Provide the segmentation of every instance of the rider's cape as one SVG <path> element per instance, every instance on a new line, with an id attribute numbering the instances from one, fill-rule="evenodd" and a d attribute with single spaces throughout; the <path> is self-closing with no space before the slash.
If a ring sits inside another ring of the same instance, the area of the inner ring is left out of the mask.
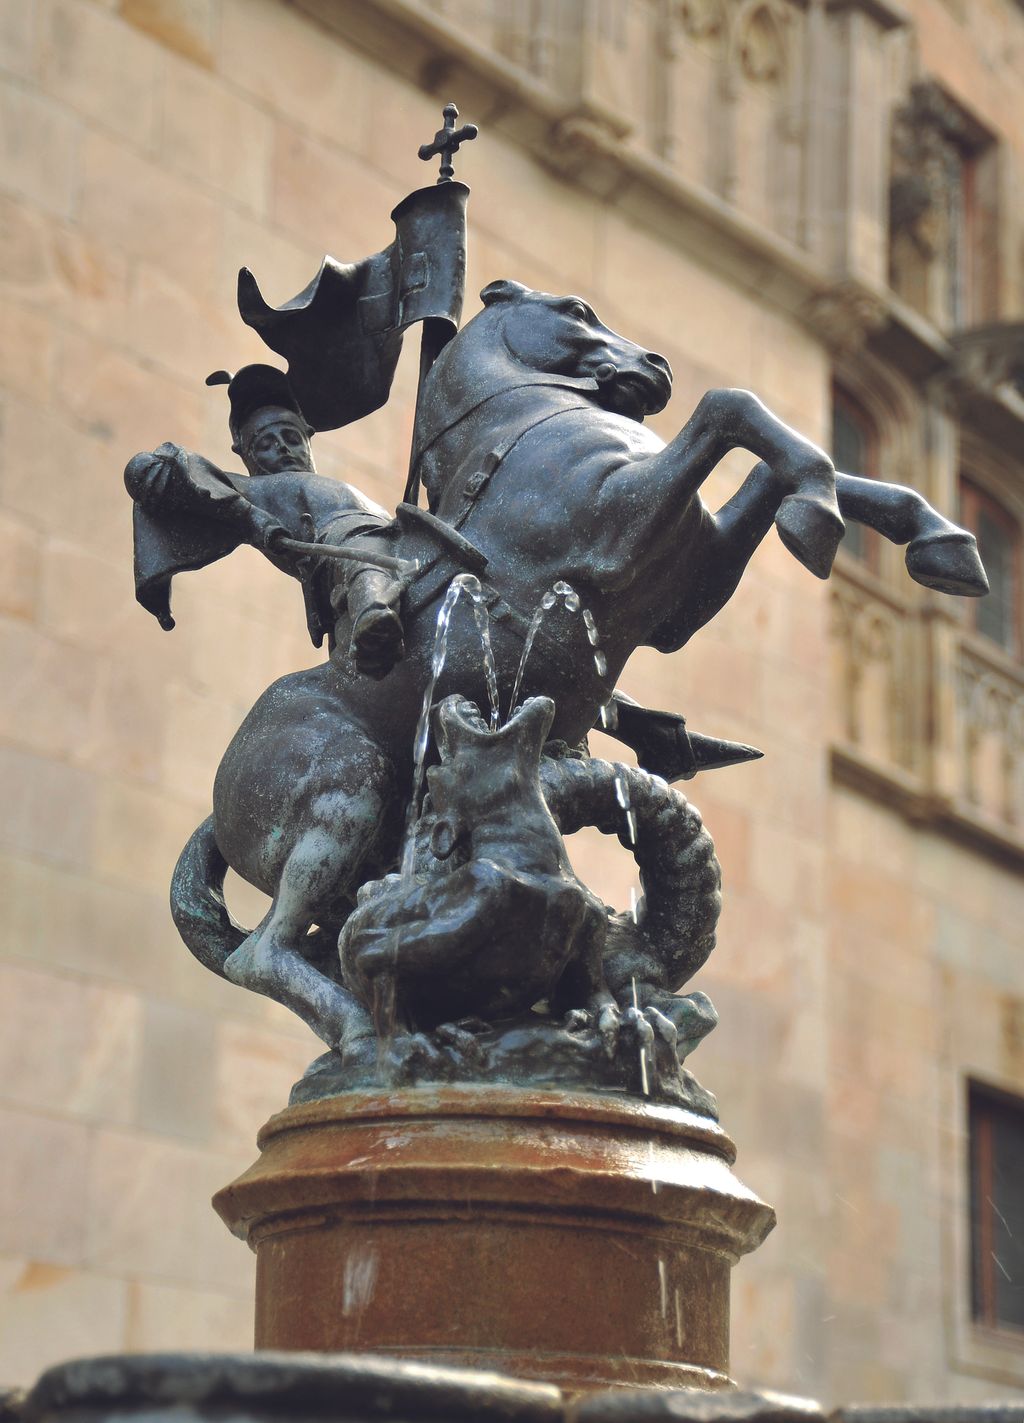
<path id="1" fill-rule="evenodd" d="M 170 608 L 171 580 L 176 573 L 200 569 L 232 552 L 243 539 L 230 524 L 182 506 L 181 492 L 174 487 L 184 453 L 168 442 L 153 452 L 137 455 L 125 469 L 125 482 L 133 501 L 133 532 L 136 597 L 166 631 L 175 627 Z M 190 495 L 212 511 L 232 505 L 242 497 L 228 474 L 201 457 L 193 456 L 188 460 L 188 482 Z"/>
<path id="2" fill-rule="evenodd" d="M 172 630 L 175 624 L 170 608 L 171 579 L 178 573 L 200 569 L 227 555 L 240 545 L 241 539 L 229 530 L 197 517 L 185 515 L 170 515 L 156 519 L 135 503 L 133 516 L 136 597 L 140 604 L 157 618 L 162 628 Z"/>

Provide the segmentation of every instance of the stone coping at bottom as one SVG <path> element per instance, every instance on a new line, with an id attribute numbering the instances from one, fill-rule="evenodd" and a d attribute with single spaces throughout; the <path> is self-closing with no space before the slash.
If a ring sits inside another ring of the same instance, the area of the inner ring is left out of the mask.
<path id="1" fill-rule="evenodd" d="M 310 1423 L 373 1423 L 377 1420 L 500 1423 L 1024 1423 L 1024 1403 L 849 1405 L 827 1412 L 814 1400 L 740 1389 L 716 1393 L 690 1389 L 621 1389 L 571 1398 L 550 1384 L 524 1382 L 494 1373 L 425 1365 L 369 1355 L 266 1352 L 249 1354 L 173 1353 L 102 1356 L 69 1361 L 48 1369 L 27 1393 L 0 1388 L 0 1423 L 54 1423 L 61 1418 L 81 1423 L 174 1416 L 177 1423 L 192 1419 Z"/>
<path id="2" fill-rule="evenodd" d="M 21 1415 L 28 1420 L 54 1419 L 66 1413 L 112 1415 L 171 1405 L 186 1406 L 198 1416 L 228 1408 L 235 1417 L 363 1419 L 378 1418 L 463 1420 L 493 1418 L 496 1423 L 555 1423 L 564 1416 L 564 1396 L 552 1385 L 528 1383 L 491 1373 L 436 1367 L 374 1356 L 265 1351 L 248 1354 L 177 1353 L 99 1356 L 64 1363 L 46 1370 L 25 1398 Z"/>

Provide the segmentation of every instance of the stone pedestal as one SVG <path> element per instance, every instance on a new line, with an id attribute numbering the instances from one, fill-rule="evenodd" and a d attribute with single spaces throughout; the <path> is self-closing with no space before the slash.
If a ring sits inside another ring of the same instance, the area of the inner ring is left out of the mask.
<path id="1" fill-rule="evenodd" d="M 728 1387 L 729 1271 L 739 1256 L 757 1247 L 774 1224 L 774 1213 L 733 1176 L 734 1147 L 717 1123 L 684 1110 L 631 1099 L 498 1087 L 445 1087 L 353 1093 L 287 1109 L 270 1120 L 259 1135 L 260 1160 L 213 1199 L 220 1216 L 257 1253 L 256 1346 L 265 1349 L 370 1352 L 441 1364 L 471 1366 L 581 1390 L 619 1386 Z"/>

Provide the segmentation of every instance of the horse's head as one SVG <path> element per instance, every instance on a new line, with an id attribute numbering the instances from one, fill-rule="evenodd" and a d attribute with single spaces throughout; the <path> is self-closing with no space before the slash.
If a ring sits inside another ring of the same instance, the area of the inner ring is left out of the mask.
<path id="1" fill-rule="evenodd" d="M 576 296 L 561 297 L 529 289 L 516 281 L 501 280 L 490 283 L 480 292 L 486 310 L 478 319 L 494 325 L 507 354 L 519 365 L 530 370 L 587 382 L 595 380 L 598 400 L 604 409 L 639 420 L 664 408 L 671 394 L 672 370 L 666 358 L 645 350 L 604 325 L 587 302 Z"/>
<path id="2" fill-rule="evenodd" d="M 419 447 L 422 451 L 442 432 L 493 395 L 530 385 L 570 387 L 592 396 L 608 411 L 637 420 L 663 409 L 671 393 L 672 372 L 667 360 L 628 341 L 600 322 L 590 306 L 580 298 L 537 292 L 509 279 L 490 283 L 481 293 L 485 308 L 470 320 L 440 354 L 428 376 L 420 418 Z"/>

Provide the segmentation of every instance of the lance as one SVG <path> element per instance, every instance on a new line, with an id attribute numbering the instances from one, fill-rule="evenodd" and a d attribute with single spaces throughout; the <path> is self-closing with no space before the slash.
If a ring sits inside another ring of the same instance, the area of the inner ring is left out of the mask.
<path id="1" fill-rule="evenodd" d="M 428 317 L 423 323 L 421 339 L 418 381 L 409 469 L 402 502 L 417 505 L 420 483 L 416 465 L 417 433 L 419 428 L 425 379 L 437 357 L 452 335 L 449 323 L 441 319 Z M 418 157 L 425 162 L 438 155 L 441 159 L 438 185 L 450 182 L 454 179 L 453 159 L 463 142 L 475 139 L 479 131 L 475 124 L 466 124 L 456 129 L 459 111 L 453 101 L 443 108 L 443 127 L 437 131 L 432 142 L 419 146 Z"/>
<path id="2" fill-rule="evenodd" d="M 635 750 L 640 767 L 669 781 L 690 780 L 700 771 L 725 767 L 760 758 L 764 755 L 758 748 L 688 731 L 684 716 L 642 707 L 622 692 L 616 691 L 605 709 L 605 716 L 595 729 L 604 730 Z"/>
<path id="3" fill-rule="evenodd" d="M 342 546 L 299 540 L 288 537 L 279 537 L 273 541 L 270 552 L 275 553 L 280 550 L 286 550 L 303 556 L 345 562 L 358 562 L 375 566 L 409 579 L 419 571 L 420 564 L 414 560 L 407 560 L 379 553 L 375 550 L 352 544 Z"/>

